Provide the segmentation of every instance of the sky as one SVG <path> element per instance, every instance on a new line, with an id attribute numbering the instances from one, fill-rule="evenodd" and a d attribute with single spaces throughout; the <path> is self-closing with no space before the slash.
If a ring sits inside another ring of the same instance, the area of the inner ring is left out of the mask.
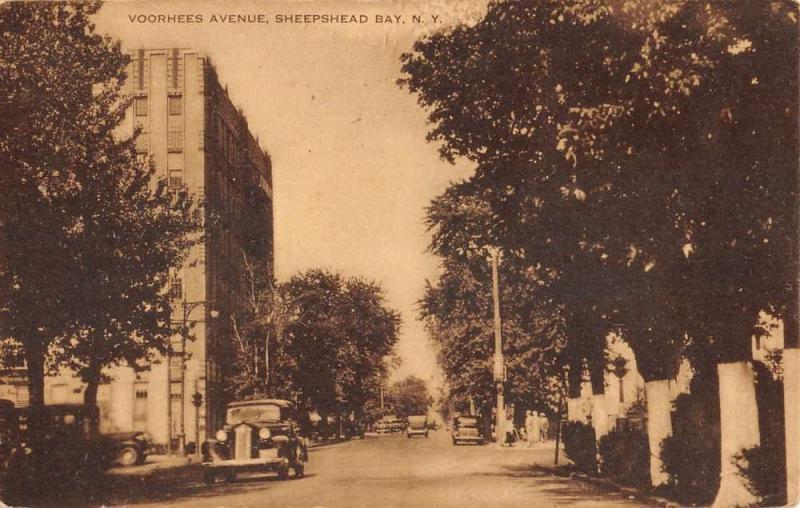
<path id="1" fill-rule="evenodd" d="M 401 313 L 403 323 L 397 350 L 402 363 L 393 374 L 394 380 L 412 374 L 427 380 L 434 391 L 442 382 L 431 343 L 418 316 L 417 303 L 423 295 L 426 279 L 435 280 L 439 261 L 426 251 L 430 238 L 424 223 L 424 208 L 452 182 L 469 176 L 473 169 L 466 161 L 452 165 L 439 159 L 437 145 L 426 142 L 427 115 L 411 94 L 395 84 L 400 74 L 400 54 L 411 50 L 414 41 L 426 33 L 477 19 L 485 12 L 484 2 L 459 0 L 379 1 L 305 1 L 271 2 L 229 1 L 107 2 L 95 19 L 98 30 L 122 41 L 123 49 L 184 47 L 198 49 L 210 57 L 233 102 L 245 112 L 250 129 L 272 156 L 275 224 L 275 266 L 280 281 L 308 268 L 323 267 L 342 274 L 375 280 L 384 288 L 388 305 Z M 300 14 L 366 16 L 367 23 L 278 23 L 278 16 Z M 243 23 L 222 22 L 222 15 L 262 15 L 261 22 Z M 169 22 L 159 15 L 186 15 Z M 393 19 L 393 23 L 378 23 L 378 17 Z M 425 23 L 414 23 L 414 14 Z"/>

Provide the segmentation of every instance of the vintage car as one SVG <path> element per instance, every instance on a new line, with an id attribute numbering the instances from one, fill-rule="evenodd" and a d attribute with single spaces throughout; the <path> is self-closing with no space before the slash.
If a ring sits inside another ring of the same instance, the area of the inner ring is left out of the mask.
<path id="1" fill-rule="evenodd" d="M 427 416 L 423 415 L 408 416 L 408 426 L 406 430 L 407 437 L 410 438 L 415 435 L 421 436 L 428 437 Z"/>
<path id="2" fill-rule="evenodd" d="M 204 479 L 209 484 L 215 482 L 219 476 L 228 481 L 235 481 L 238 472 L 275 472 L 281 480 L 288 478 L 289 470 L 293 470 L 296 477 L 303 477 L 308 456 L 306 442 L 299 432 L 299 425 L 293 403 L 285 400 L 275 399 L 259 399 L 228 404 L 225 426 L 216 432 L 215 438 L 204 443 L 202 447 Z"/>
<path id="3" fill-rule="evenodd" d="M 116 457 L 115 442 L 99 433 L 99 410 L 97 406 L 77 404 L 60 404 L 19 409 L 16 413 L 17 433 L 16 443 L 7 461 L 3 500 L 13 505 L 23 504 L 30 505 L 38 497 L 56 491 L 66 485 L 81 488 L 94 486 L 104 471 L 111 467 Z M 48 482 L 46 489 L 42 489 L 42 478 Z"/>
<path id="4" fill-rule="evenodd" d="M 480 421 L 477 416 L 469 415 L 462 415 L 454 418 L 452 429 L 452 441 L 454 445 L 461 443 L 471 442 L 478 444 L 482 444 L 484 439 L 480 432 Z"/>
<path id="5" fill-rule="evenodd" d="M 19 438 L 19 432 L 18 413 L 12 401 L 4 399 L 0 399 L 0 464 L 4 464 L 17 443 Z"/>
<path id="6" fill-rule="evenodd" d="M 405 421 L 395 416 L 390 422 L 390 428 L 392 433 L 399 433 L 404 431 L 406 426 Z"/>
<path id="7" fill-rule="evenodd" d="M 383 433 L 388 433 L 392 432 L 391 425 L 392 427 L 392 420 L 388 419 L 389 418 L 384 417 L 375 424 L 375 431 L 380 434 Z"/>

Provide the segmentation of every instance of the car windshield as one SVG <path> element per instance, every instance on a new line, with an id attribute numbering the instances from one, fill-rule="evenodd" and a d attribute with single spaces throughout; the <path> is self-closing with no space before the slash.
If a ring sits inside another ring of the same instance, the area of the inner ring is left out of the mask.
<path id="1" fill-rule="evenodd" d="M 227 424 L 231 425 L 243 422 L 252 421 L 280 421 L 281 417 L 280 407 L 275 405 L 255 405 L 248 406 L 229 408 L 226 419 Z"/>
<path id="2" fill-rule="evenodd" d="M 414 425 L 423 425 L 426 421 L 426 417 L 424 416 L 411 416 L 407 419 L 409 420 L 409 424 Z"/>
<path id="3" fill-rule="evenodd" d="M 460 426 L 469 427 L 473 427 L 477 425 L 477 419 L 472 417 L 461 417 L 459 418 L 458 419 L 458 425 Z"/>

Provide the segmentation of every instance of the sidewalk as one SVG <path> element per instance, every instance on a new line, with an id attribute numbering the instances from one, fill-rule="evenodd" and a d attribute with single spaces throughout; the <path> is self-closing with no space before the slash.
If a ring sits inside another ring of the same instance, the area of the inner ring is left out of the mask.
<path id="1" fill-rule="evenodd" d="M 574 471 L 571 463 L 563 453 L 563 446 L 559 451 L 559 464 L 555 465 L 555 442 L 550 441 L 541 447 L 533 449 L 536 455 L 533 462 L 533 468 L 540 471 L 554 476 L 565 477 L 599 486 L 610 491 L 617 491 L 625 495 L 630 499 L 637 499 L 654 506 L 661 506 L 665 508 L 677 508 L 681 505 L 660 497 L 656 497 L 632 488 L 621 485 L 609 479 L 597 477 Z M 522 448 L 526 450 L 532 450 L 528 448 Z M 545 451 L 548 453 L 536 453 Z"/>

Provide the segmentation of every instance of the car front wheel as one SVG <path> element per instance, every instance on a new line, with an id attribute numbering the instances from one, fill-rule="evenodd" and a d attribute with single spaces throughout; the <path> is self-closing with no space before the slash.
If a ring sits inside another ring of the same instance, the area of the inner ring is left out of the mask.
<path id="1" fill-rule="evenodd" d="M 136 447 L 128 445 L 122 448 L 119 452 L 117 456 L 117 461 L 123 466 L 132 466 L 136 464 L 141 460 L 139 451 Z"/>

